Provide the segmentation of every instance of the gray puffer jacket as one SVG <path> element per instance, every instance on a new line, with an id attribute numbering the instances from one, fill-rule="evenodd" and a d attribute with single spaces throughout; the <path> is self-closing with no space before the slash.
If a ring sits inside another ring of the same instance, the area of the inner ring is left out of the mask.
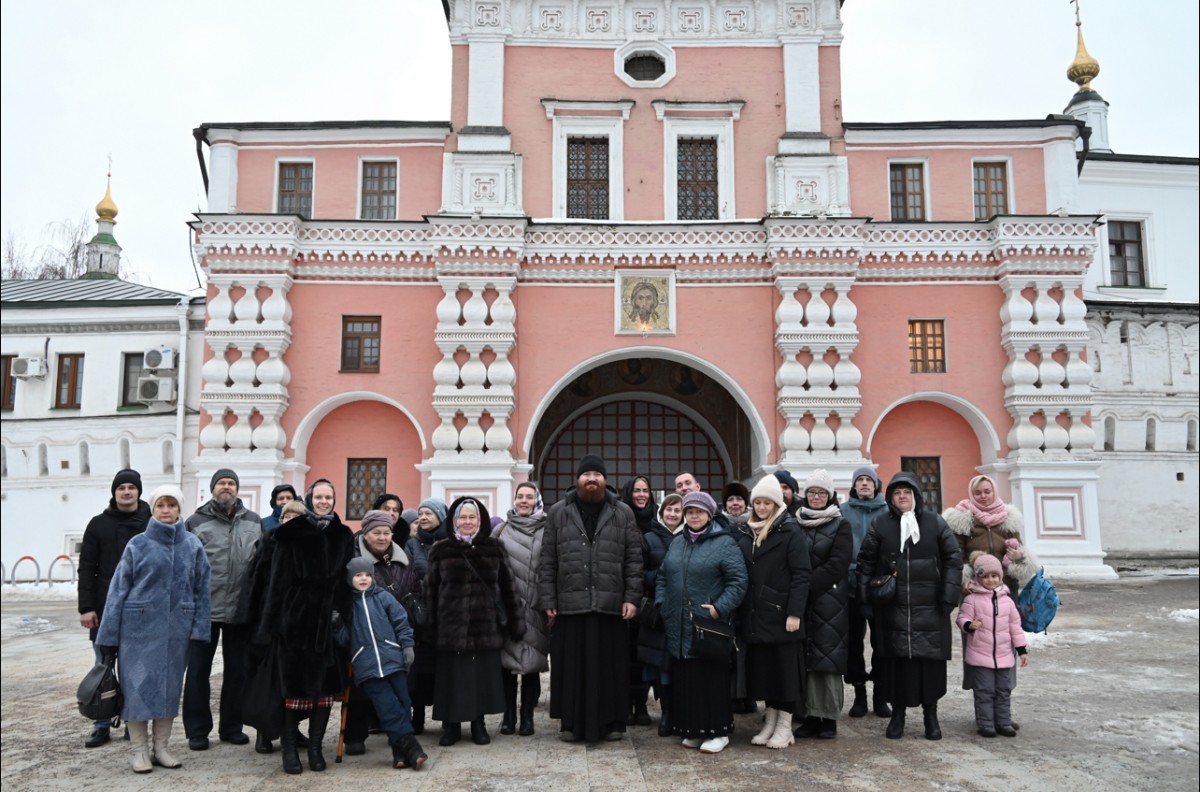
<path id="1" fill-rule="evenodd" d="M 589 541 L 577 501 L 577 492 L 572 492 L 549 510 L 539 562 L 539 604 L 542 609 L 554 609 L 564 616 L 593 612 L 620 616 L 624 602 L 639 606 L 643 590 L 642 536 L 637 527 L 633 512 L 611 492 L 606 492 L 606 501 L 600 513 L 593 539 Z"/>
<path id="2" fill-rule="evenodd" d="M 522 638 L 506 640 L 502 655 L 502 665 L 505 670 L 520 674 L 548 671 L 548 656 L 550 644 L 550 633 L 546 618 L 538 602 L 538 560 L 544 535 L 545 515 L 540 511 L 532 517 L 523 517 L 510 510 L 507 522 L 492 534 L 504 547 L 511 576 L 514 594 L 524 618 L 526 629 Z"/>
<path id="3" fill-rule="evenodd" d="M 186 521 L 186 529 L 197 537 L 203 545 L 211 566 L 211 621 L 217 623 L 236 623 L 238 603 L 244 586 L 248 585 L 250 565 L 258 543 L 263 534 L 262 521 L 258 514 L 247 509 L 239 498 L 235 502 L 232 514 L 226 513 L 213 498 L 201 505 Z"/>

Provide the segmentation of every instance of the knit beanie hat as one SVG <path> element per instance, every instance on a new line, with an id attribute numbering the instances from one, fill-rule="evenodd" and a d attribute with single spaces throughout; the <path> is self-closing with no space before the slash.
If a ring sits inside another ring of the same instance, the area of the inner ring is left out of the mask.
<path id="1" fill-rule="evenodd" d="M 133 469 L 122 469 L 115 475 L 111 485 L 110 494 L 115 496 L 116 489 L 123 484 L 133 484 L 136 488 L 140 498 L 143 492 L 143 484 L 139 472 Z"/>
<path id="2" fill-rule="evenodd" d="M 389 512 L 374 509 L 367 512 L 363 517 L 360 523 L 362 533 L 365 534 L 377 527 L 384 526 L 389 528 L 393 528 L 395 524 L 395 516 Z"/>
<path id="3" fill-rule="evenodd" d="M 225 478 L 232 479 L 240 489 L 240 480 L 236 472 L 227 468 L 221 468 L 214 473 L 210 481 L 210 493 L 214 490 L 218 481 Z"/>
<path id="4" fill-rule="evenodd" d="M 350 560 L 346 566 L 347 574 L 347 583 L 353 586 L 353 579 L 356 574 L 365 572 L 371 575 L 374 580 L 374 564 L 369 558 L 363 557 L 357 557 Z"/>
<path id="5" fill-rule="evenodd" d="M 833 481 L 831 475 L 824 469 L 816 469 L 808 478 L 805 483 L 805 492 L 809 489 L 823 489 L 831 498 L 834 494 Z"/>
<path id="6" fill-rule="evenodd" d="M 418 518 L 418 513 L 416 509 L 410 509 L 412 508 L 403 510 L 400 516 L 410 527 Z"/>
<path id="7" fill-rule="evenodd" d="M 736 496 L 742 498 L 748 505 L 750 501 L 749 491 L 746 486 L 738 482 L 730 482 L 722 489 L 722 505 L 726 504 L 728 500 L 731 496 Z"/>
<path id="8" fill-rule="evenodd" d="M 588 454 L 581 459 L 576 470 L 576 476 L 577 478 L 588 472 L 596 472 L 607 478 L 608 475 L 605 463 L 600 456 L 592 454 Z"/>
<path id="9" fill-rule="evenodd" d="M 872 466 L 864 466 L 854 470 L 851 479 L 851 486 L 852 490 L 858 479 L 865 476 L 871 479 L 875 482 L 876 496 L 881 495 L 882 484 L 881 480 Z"/>
<path id="10" fill-rule="evenodd" d="M 682 502 L 684 511 L 690 508 L 697 508 L 703 510 L 711 517 L 716 513 L 717 507 L 715 501 L 707 493 L 700 491 L 693 491 L 684 496 Z"/>
<path id="11" fill-rule="evenodd" d="M 446 504 L 442 500 L 435 498 L 429 498 L 420 502 L 418 509 L 422 508 L 426 508 L 434 512 L 437 516 L 440 523 L 445 521 L 448 509 Z"/>
<path id="12" fill-rule="evenodd" d="M 800 493 L 800 488 L 797 481 L 788 470 L 781 469 L 774 472 L 774 476 L 780 484 L 785 484 L 791 489 L 793 493 Z"/>
<path id="13" fill-rule="evenodd" d="M 153 510 L 157 502 L 164 497 L 172 498 L 179 506 L 182 514 L 184 503 L 184 498 L 182 490 L 178 486 L 171 484 L 165 484 L 156 488 L 151 494 L 148 500 L 151 508 Z"/>
<path id="14" fill-rule="evenodd" d="M 289 484 L 279 484 L 271 490 L 270 505 L 273 507 L 279 494 L 286 491 L 291 493 L 293 500 L 297 500 L 299 497 L 293 486 Z"/>
<path id="15" fill-rule="evenodd" d="M 785 505 L 779 481 L 777 475 L 766 475 L 756 483 L 750 494 L 748 502 L 752 507 L 755 500 L 762 498 L 768 499 L 779 507 L 783 507 Z"/>
<path id="16" fill-rule="evenodd" d="M 973 560 L 974 574 L 976 578 L 981 578 L 988 574 L 992 573 L 1003 576 L 1001 564 L 999 560 L 989 553 L 978 551 L 978 555 Z"/>

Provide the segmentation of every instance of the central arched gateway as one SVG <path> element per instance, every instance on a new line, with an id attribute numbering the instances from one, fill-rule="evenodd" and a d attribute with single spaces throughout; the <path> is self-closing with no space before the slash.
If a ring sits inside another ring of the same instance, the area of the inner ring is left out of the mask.
<path id="1" fill-rule="evenodd" d="M 558 499 L 573 486 L 577 461 L 585 454 L 598 453 L 607 461 L 609 485 L 617 487 L 634 474 L 648 475 L 655 490 L 671 490 L 678 471 L 691 471 L 708 491 L 718 491 L 728 481 L 750 478 L 761 461 L 755 459 L 755 445 L 751 422 L 733 394 L 717 379 L 684 361 L 645 357 L 631 357 L 611 361 L 580 372 L 546 404 L 532 438 L 530 460 L 548 503 Z"/>

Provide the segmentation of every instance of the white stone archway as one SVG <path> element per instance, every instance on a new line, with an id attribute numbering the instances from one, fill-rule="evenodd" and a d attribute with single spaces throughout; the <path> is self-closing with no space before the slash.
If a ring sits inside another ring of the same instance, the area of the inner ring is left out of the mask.
<path id="1" fill-rule="evenodd" d="M 982 465 L 992 465 L 998 460 L 1000 452 L 1000 438 L 994 427 L 983 412 L 969 401 L 955 395 L 938 391 L 923 391 L 904 396 L 888 405 L 879 415 L 869 433 L 865 449 L 868 457 L 872 456 L 872 448 L 876 433 L 889 414 L 902 405 L 917 402 L 931 402 L 949 408 L 964 419 L 972 429 L 979 444 Z"/>
<path id="2" fill-rule="evenodd" d="M 307 448 L 317 428 L 325 417 L 340 407 L 360 401 L 371 401 L 383 403 L 396 409 L 406 416 L 417 433 L 423 456 L 427 448 L 427 440 L 420 424 L 412 413 L 402 404 L 391 398 L 375 392 L 359 390 L 345 392 L 331 396 L 314 406 L 301 420 L 297 426 L 292 441 L 293 456 L 289 462 L 296 466 L 307 466 Z"/>

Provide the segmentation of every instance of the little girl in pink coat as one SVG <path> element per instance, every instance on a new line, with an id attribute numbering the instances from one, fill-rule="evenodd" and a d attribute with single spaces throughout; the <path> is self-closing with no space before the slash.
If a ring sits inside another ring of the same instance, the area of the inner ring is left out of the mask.
<path id="1" fill-rule="evenodd" d="M 998 734 L 1014 738 L 1017 733 L 1012 724 L 1010 699 L 1012 687 L 1011 678 L 1014 662 L 1014 649 L 1020 657 L 1021 668 L 1028 666 L 1027 643 L 1016 604 L 1003 584 L 1003 572 L 1000 561 L 990 554 L 977 551 L 971 557 L 974 573 L 968 592 L 959 609 L 957 624 L 966 634 L 965 661 L 973 673 L 974 702 L 978 733 L 984 737 L 994 737 Z"/>

